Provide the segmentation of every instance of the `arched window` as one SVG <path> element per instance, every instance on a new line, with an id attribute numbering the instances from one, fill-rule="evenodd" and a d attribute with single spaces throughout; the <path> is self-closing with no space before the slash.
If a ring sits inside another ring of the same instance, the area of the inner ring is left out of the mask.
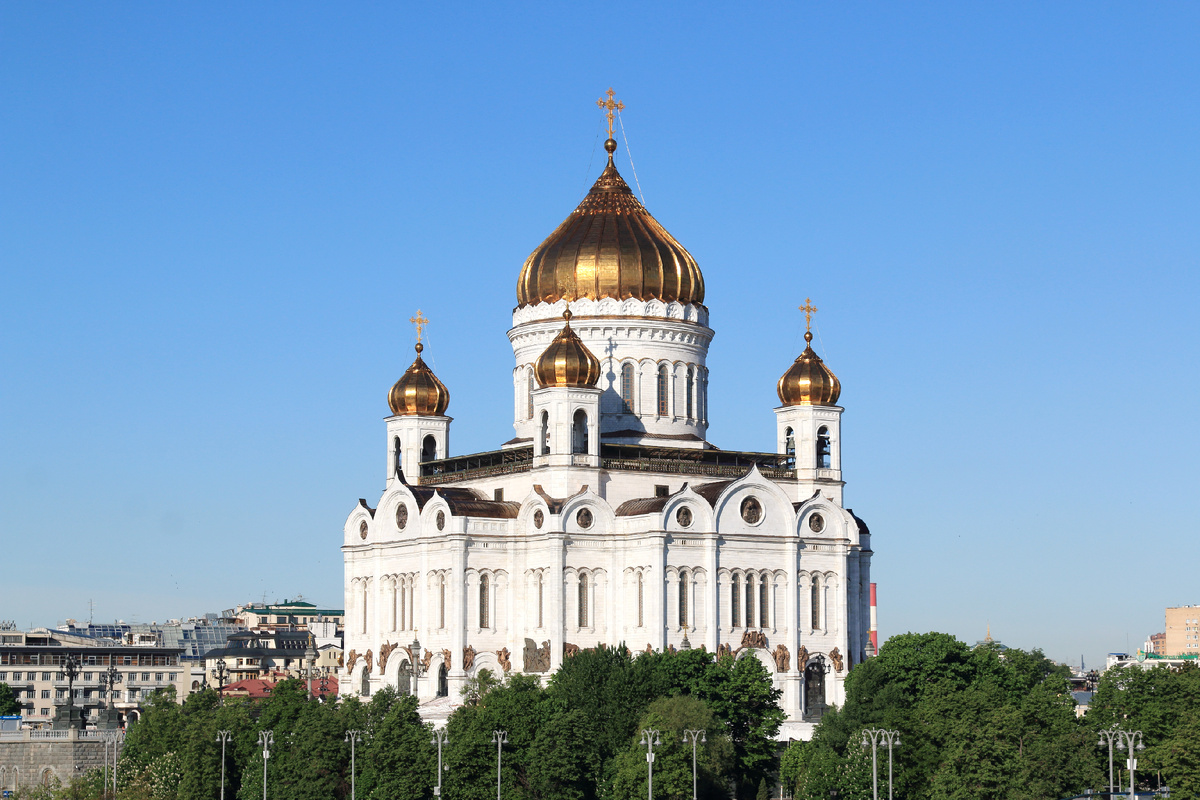
<path id="1" fill-rule="evenodd" d="M 831 464 L 831 447 L 829 431 L 827 427 L 823 426 L 818 429 L 816 440 L 816 466 L 819 468 L 830 468 Z"/>
<path id="2" fill-rule="evenodd" d="M 687 626 L 688 622 L 688 575 L 686 571 L 679 572 L 678 601 L 678 624 L 681 628 Z"/>
<path id="3" fill-rule="evenodd" d="M 480 576 L 479 591 L 479 606 L 478 610 L 479 624 L 479 628 L 484 629 L 489 628 L 489 577 L 486 573 Z"/>
<path id="4" fill-rule="evenodd" d="M 741 584 L 740 577 L 736 574 L 731 577 L 731 613 L 732 627 L 736 628 L 741 626 Z"/>
<path id="5" fill-rule="evenodd" d="M 644 578 L 640 571 L 637 575 L 637 625 L 639 628 L 644 626 Z"/>
<path id="6" fill-rule="evenodd" d="M 400 438 L 395 436 L 393 444 L 394 452 L 394 477 L 403 479 L 403 473 L 402 452 Z"/>
<path id="7" fill-rule="evenodd" d="M 657 371 L 657 410 L 658 416 L 667 416 L 669 412 L 668 405 L 668 373 L 666 365 L 660 365 Z"/>
<path id="8" fill-rule="evenodd" d="M 412 670 L 410 662 L 407 659 L 401 662 L 397 675 L 397 690 L 400 695 L 407 695 L 411 694 L 411 676 Z"/>
<path id="9" fill-rule="evenodd" d="M 436 441 L 435 437 L 431 435 L 427 435 L 424 439 L 422 445 L 421 458 L 422 462 L 432 461 L 437 458 L 436 445 Z"/>
<path id="10" fill-rule="evenodd" d="M 534 396 L 535 382 L 534 373 L 531 368 L 527 373 L 527 418 L 532 420 L 534 416 Z"/>
<path id="11" fill-rule="evenodd" d="M 822 595 L 819 577 L 814 575 L 812 579 L 811 592 L 811 628 L 814 630 L 822 629 L 821 618 L 821 604 Z"/>
<path id="12" fill-rule="evenodd" d="M 445 610 L 446 582 L 444 576 L 440 576 L 439 581 L 439 629 L 445 629 Z"/>
<path id="13" fill-rule="evenodd" d="M 576 454 L 586 454 L 588 451 L 588 422 L 586 412 L 580 408 L 574 415 L 572 429 L 572 452 Z"/>
<path id="14" fill-rule="evenodd" d="M 785 451 L 787 468 L 791 469 L 795 469 L 795 438 L 793 429 L 789 427 L 785 431 Z"/>
<path id="15" fill-rule="evenodd" d="M 754 575 L 748 574 L 745 580 L 745 627 L 750 628 L 754 627 Z"/>
<path id="16" fill-rule="evenodd" d="M 438 674 L 437 695 L 439 697 L 444 697 L 448 696 L 448 689 L 447 668 L 444 662 L 440 665 Z"/>
<path id="17" fill-rule="evenodd" d="M 589 614 L 588 601 L 589 576 L 585 573 L 581 573 L 579 577 L 578 592 L 578 627 L 582 629 L 588 627 Z"/>
<path id="18" fill-rule="evenodd" d="M 690 365 L 686 372 L 686 415 L 689 420 L 694 419 L 693 395 L 694 397 L 694 370 Z"/>
<path id="19" fill-rule="evenodd" d="M 766 574 L 760 576 L 759 595 L 759 628 L 767 628 L 769 624 L 768 616 L 770 583 Z"/>
<path id="20" fill-rule="evenodd" d="M 544 581 L 544 576 L 539 572 L 537 576 L 537 627 L 542 628 L 544 624 L 543 619 Z"/>
<path id="21" fill-rule="evenodd" d="M 550 435 L 548 421 L 548 412 L 543 411 L 541 417 L 539 440 L 540 453 L 543 455 L 549 454 L 549 439 Z"/>
<path id="22" fill-rule="evenodd" d="M 370 691 L 369 676 L 365 668 L 362 673 L 360 691 L 361 696 L 366 697 L 370 695 Z"/>
<path id="23" fill-rule="evenodd" d="M 633 413 L 634 398 L 634 367 L 632 363 L 624 363 L 621 369 L 621 396 L 624 413 L 630 414 Z"/>

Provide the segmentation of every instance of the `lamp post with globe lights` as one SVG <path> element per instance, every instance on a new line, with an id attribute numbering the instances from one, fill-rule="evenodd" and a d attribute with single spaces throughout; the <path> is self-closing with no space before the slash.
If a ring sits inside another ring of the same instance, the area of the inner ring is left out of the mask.
<path id="1" fill-rule="evenodd" d="M 259 731 L 258 742 L 262 748 L 263 754 L 263 800 L 267 800 L 267 766 L 270 753 L 270 748 L 274 743 L 272 730 Z"/>
<path id="2" fill-rule="evenodd" d="M 223 689 L 227 680 L 229 673 L 225 660 L 222 655 L 217 661 L 215 668 L 211 671 L 211 675 L 218 681 L 219 702 L 223 705 Z"/>
<path id="3" fill-rule="evenodd" d="M 437 745 L 438 755 L 437 780 L 437 784 L 434 788 L 433 795 L 440 798 L 442 790 L 442 783 L 443 769 L 442 754 L 443 746 L 449 743 L 448 734 L 445 728 L 440 728 L 433 731 L 433 740 L 430 742 Z"/>
<path id="4" fill-rule="evenodd" d="M 697 799 L 697 740 L 701 743 L 706 743 L 706 731 L 702 729 L 700 730 L 691 730 L 685 729 L 683 732 L 683 743 L 691 742 L 693 753 L 693 800 Z"/>
<path id="5" fill-rule="evenodd" d="M 641 739 L 639 744 L 646 746 L 647 750 L 646 758 L 648 770 L 648 800 L 652 800 L 653 763 L 655 758 L 653 748 L 661 744 L 660 731 L 653 729 L 643 729 Z"/>
<path id="6" fill-rule="evenodd" d="M 502 748 L 508 741 L 507 732 L 504 730 L 494 730 L 492 740 L 497 746 L 497 800 L 501 800 L 501 768 Z"/>
<path id="7" fill-rule="evenodd" d="M 1130 798 L 1136 797 L 1135 790 L 1135 774 L 1137 763 L 1135 751 L 1140 751 L 1144 749 L 1143 735 L 1141 731 L 1118 731 L 1117 750 L 1127 750 L 1129 757 L 1127 763 L 1130 774 L 1130 785 L 1129 794 Z"/>
<path id="8" fill-rule="evenodd" d="M 877 748 L 879 744 L 887 744 L 889 761 L 888 766 L 888 798 L 892 800 L 893 782 L 893 747 L 900 746 L 899 731 L 879 728 L 868 728 L 863 731 L 862 747 L 871 746 L 872 756 L 873 793 L 874 800 L 878 800 L 877 771 Z"/>
<path id="9" fill-rule="evenodd" d="M 1128 731 L 1120 729 L 1115 725 L 1110 728 L 1101 730 L 1098 746 L 1102 747 L 1107 744 L 1109 756 L 1109 793 L 1116 793 L 1116 784 L 1114 774 L 1113 747 L 1115 743 L 1118 749 L 1128 749 L 1130 756 L 1131 788 L 1133 784 L 1133 771 L 1135 764 L 1134 749 L 1140 750 L 1144 749 L 1141 731 Z"/>
<path id="10" fill-rule="evenodd" d="M 355 745 L 363 736 L 363 730 L 351 729 L 346 732 L 345 741 L 351 744 L 351 800 L 355 800 Z"/>
<path id="11" fill-rule="evenodd" d="M 220 794 L 220 800 L 224 800 L 225 779 L 226 761 L 225 756 L 226 746 L 232 736 L 230 730 L 217 730 L 217 740 L 221 745 L 221 771 Z"/>

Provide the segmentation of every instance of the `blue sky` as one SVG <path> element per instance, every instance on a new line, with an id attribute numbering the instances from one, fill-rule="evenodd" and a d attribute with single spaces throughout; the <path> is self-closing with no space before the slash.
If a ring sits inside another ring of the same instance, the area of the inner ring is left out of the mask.
<path id="1" fill-rule="evenodd" d="M 626 105 L 620 167 L 631 180 L 630 150 L 647 207 L 700 261 L 716 336 L 710 353 L 712 442 L 733 449 L 771 449 L 775 381 L 802 347 L 804 297 L 818 304 L 816 345 L 843 382 L 846 500 L 873 527 L 882 634 L 940 629 L 974 642 L 990 627 L 1003 642 L 1090 664 L 1163 628 L 1164 606 L 1197 602 L 1196 412 L 1200 228 L 1200 10 L 1194 4 L 756 4 L 449 5 L 445 4 L 6 4 L 0 7 L 0 522 L 4 551 L 0 615 L 27 626 L 83 617 L 160 620 L 300 594 L 329 605 L 341 602 L 340 527 L 358 497 L 377 498 L 383 482 L 385 393 L 412 359 L 410 317 L 419 306 L 432 319 L 426 356 L 452 392 L 453 452 L 489 450 L 511 437 L 509 323 L 521 261 L 572 209 L 603 166 L 597 97 L 611 85 Z"/>

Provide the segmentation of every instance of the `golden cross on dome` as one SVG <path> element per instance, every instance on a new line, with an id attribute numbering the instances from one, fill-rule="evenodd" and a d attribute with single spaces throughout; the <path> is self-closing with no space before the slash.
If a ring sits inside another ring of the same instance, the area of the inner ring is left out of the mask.
<path id="1" fill-rule="evenodd" d="M 417 332 L 418 345 L 422 342 L 423 331 L 425 327 L 430 321 L 429 319 L 423 316 L 421 311 L 419 308 L 415 317 L 410 317 L 409 321 L 415 325 Z"/>
<path id="2" fill-rule="evenodd" d="M 607 121 L 608 125 L 608 138 L 613 140 L 614 134 L 614 111 L 618 112 L 624 109 L 623 102 L 614 100 L 614 91 L 611 87 L 606 91 L 607 100 L 603 97 L 597 100 L 598 107 L 606 110 Z"/>
<path id="3" fill-rule="evenodd" d="M 812 315 L 818 311 L 817 307 L 813 306 L 811 302 L 811 298 L 806 298 L 806 303 L 798 308 L 806 315 L 806 326 L 807 330 L 811 331 L 811 323 Z"/>

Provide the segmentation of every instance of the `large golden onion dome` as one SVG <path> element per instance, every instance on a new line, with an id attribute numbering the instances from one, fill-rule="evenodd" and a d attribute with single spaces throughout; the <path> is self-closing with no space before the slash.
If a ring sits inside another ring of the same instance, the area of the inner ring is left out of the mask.
<path id="1" fill-rule="evenodd" d="M 572 315 L 569 310 L 564 313 L 565 324 L 563 328 L 535 363 L 535 374 L 540 387 L 595 387 L 601 375 L 601 369 L 599 361 L 571 328 L 569 322 Z"/>
<path id="2" fill-rule="evenodd" d="M 526 259 L 518 280 L 517 295 L 520 306 L 560 300 L 613 298 L 703 304 L 705 282 L 693 256 L 649 214 L 614 167 L 613 154 L 617 145 L 611 137 L 604 143 L 609 155 L 606 168 L 574 212 Z"/>
<path id="3" fill-rule="evenodd" d="M 785 406 L 806 405 L 815 405 L 824 406 L 835 405 L 839 397 L 841 388 L 839 380 L 811 348 L 812 335 L 810 331 L 805 333 L 806 348 L 777 382 L 777 391 L 780 399 Z"/>
<path id="4" fill-rule="evenodd" d="M 446 387 L 425 363 L 421 357 L 423 346 L 419 341 L 415 347 L 417 354 L 416 359 L 391 389 L 388 396 L 388 401 L 394 415 L 442 416 L 448 407 L 449 393 Z"/>

